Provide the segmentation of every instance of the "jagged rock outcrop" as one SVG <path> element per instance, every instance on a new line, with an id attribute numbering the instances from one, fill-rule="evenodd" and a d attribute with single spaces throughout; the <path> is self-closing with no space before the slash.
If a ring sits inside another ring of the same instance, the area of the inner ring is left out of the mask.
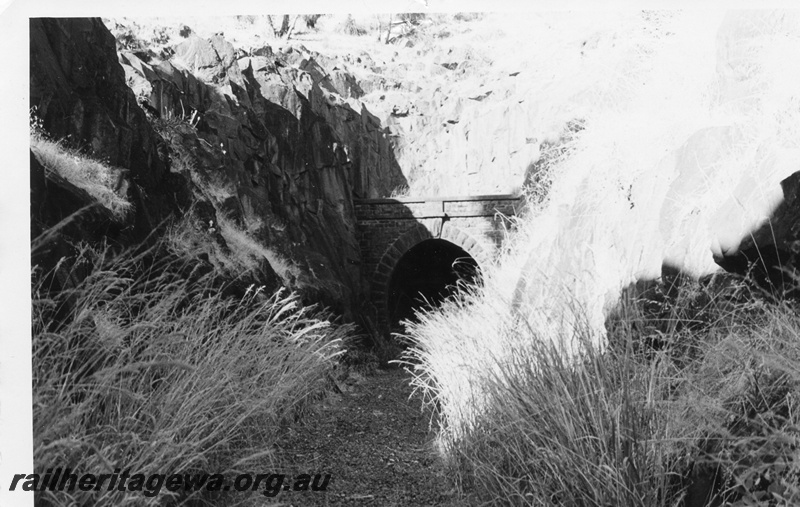
<path id="1" fill-rule="evenodd" d="M 131 182 L 129 198 L 137 210 L 133 218 L 137 233 L 146 234 L 174 211 L 184 184 L 181 178 L 169 172 L 166 145 L 150 126 L 144 113 L 137 105 L 134 95 L 125 84 L 125 75 L 116 60 L 114 39 L 99 19 L 64 19 L 39 18 L 30 20 L 30 104 L 35 106 L 46 130 L 55 139 L 64 140 L 73 146 L 88 149 L 92 155 L 114 166 L 129 169 Z"/>
<path id="2" fill-rule="evenodd" d="M 358 99 L 364 94 L 355 77 L 341 68 L 336 61 L 300 48 L 289 48 L 272 58 L 261 56 L 244 57 L 239 62 L 242 69 L 251 74 L 265 98 L 282 106 L 299 118 L 302 116 L 302 97 L 310 106 L 311 111 L 323 118 L 340 142 L 336 145 L 338 155 L 345 158 L 352 167 L 351 171 L 354 191 L 358 197 L 382 197 L 390 195 L 393 190 L 407 183 L 396 157 L 396 135 L 362 104 L 347 99 Z"/>
<path id="3" fill-rule="evenodd" d="M 276 255 L 270 260 L 287 285 L 352 317 L 362 299 L 362 278 L 352 202 L 354 195 L 374 196 L 386 193 L 404 182 L 383 129 L 366 110 L 357 112 L 327 93 L 329 84 L 312 81 L 311 72 L 298 70 L 272 57 L 268 48 L 245 57 L 220 36 L 204 39 L 191 35 L 161 57 L 145 50 L 116 53 L 114 38 L 99 19 L 49 19 L 31 21 L 31 72 L 32 104 L 39 106 L 45 129 L 54 137 L 76 145 L 89 145 L 94 155 L 106 159 L 113 165 L 131 170 L 130 199 L 136 207 L 135 231 L 149 232 L 164 218 L 193 210 L 194 222 L 206 224 L 204 234 L 219 234 L 216 223 L 221 217 L 231 221 Z M 357 85 L 344 74 L 338 74 L 329 82 L 338 84 L 345 96 L 359 93 Z"/>
<path id="4" fill-rule="evenodd" d="M 236 61 L 233 47 L 219 36 L 206 39 L 191 37 L 175 47 L 175 55 L 168 62 L 154 59 L 147 63 L 134 53 L 123 53 L 119 56 L 131 87 L 160 120 L 184 125 L 170 129 L 169 140 L 182 161 L 172 166 L 194 180 L 200 198 L 214 202 L 219 212 L 252 230 L 260 241 L 277 249 L 298 268 L 293 284 L 346 311 L 361 291 L 360 254 L 355 238 L 355 221 L 352 207 L 354 168 L 345 144 L 325 119 L 314 113 L 308 100 L 295 91 L 291 82 L 272 87 L 290 110 L 266 99 L 261 91 L 266 89 L 257 81 L 250 61 Z"/>

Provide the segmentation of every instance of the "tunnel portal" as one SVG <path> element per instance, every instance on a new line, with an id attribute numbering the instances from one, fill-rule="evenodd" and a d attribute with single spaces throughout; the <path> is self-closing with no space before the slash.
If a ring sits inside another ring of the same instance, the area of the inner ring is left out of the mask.
<path id="1" fill-rule="evenodd" d="M 478 266 L 483 269 L 492 263 L 510 229 L 514 229 L 514 223 L 508 218 L 517 215 L 517 208 L 524 204 L 517 195 L 477 195 L 442 197 L 407 197 L 383 199 L 353 199 L 361 261 L 353 259 L 351 263 L 361 265 L 361 273 L 368 280 L 369 304 L 365 305 L 365 323 L 379 348 L 389 350 L 396 343 L 391 333 L 404 331 L 397 328 L 397 322 L 413 317 L 415 309 L 426 306 L 416 301 L 420 294 L 435 304 L 453 292 L 446 287 L 454 285 L 460 279 L 470 280 L 478 276 Z M 473 273 L 459 273 L 458 267 L 472 266 Z M 462 260 L 453 274 L 453 260 Z"/>
<path id="2" fill-rule="evenodd" d="M 474 283 L 479 280 L 480 269 L 475 259 L 463 249 L 448 241 L 440 239 L 429 239 L 419 243 L 407 251 L 398 262 L 389 281 L 388 300 L 389 317 L 392 330 L 400 331 L 400 321 L 413 319 L 417 310 L 438 305 L 458 290 L 459 282 Z"/>

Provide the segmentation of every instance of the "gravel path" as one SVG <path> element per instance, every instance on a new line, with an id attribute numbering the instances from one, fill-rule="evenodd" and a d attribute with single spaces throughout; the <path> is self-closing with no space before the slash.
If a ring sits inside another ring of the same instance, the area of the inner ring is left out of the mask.
<path id="1" fill-rule="evenodd" d="M 289 429 L 281 439 L 280 448 L 283 459 L 289 463 L 286 474 L 314 473 L 331 473 L 331 480 L 325 492 L 287 492 L 273 499 L 283 506 L 373 505 L 386 506 L 462 506 L 469 502 L 459 498 L 436 455 L 433 444 L 434 433 L 430 428 L 431 412 L 422 410 L 419 397 L 410 398 L 409 374 L 402 369 L 379 370 L 369 376 L 352 375 L 342 388 L 342 393 L 333 395 L 304 423 Z"/>

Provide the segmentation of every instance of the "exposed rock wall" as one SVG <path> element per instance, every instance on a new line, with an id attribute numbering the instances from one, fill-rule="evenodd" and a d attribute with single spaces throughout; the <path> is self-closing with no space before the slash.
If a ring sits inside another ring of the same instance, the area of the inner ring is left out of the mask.
<path id="1" fill-rule="evenodd" d="M 605 316 L 618 302 L 621 288 L 637 282 L 681 276 L 698 279 L 721 271 L 720 266 L 741 274 L 754 273 L 767 290 L 779 297 L 797 293 L 799 215 L 800 147 L 796 134 L 798 93 L 785 62 L 796 59 L 800 49 L 796 42 L 800 18 L 794 13 L 770 12 L 749 13 L 733 12 L 720 19 L 690 18 L 705 30 L 693 29 L 674 42 L 693 49 L 696 67 L 687 67 L 686 62 L 672 59 L 668 65 L 655 66 L 650 80 L 652 91 L 644 85 L 630 103 L 624 103 L 614 112 L 589 118 L 573 153 L 561 168 L 563 172 L 552 189 L 550 207 L 526 226 L 527 238 L 519 249 L 518 266 L 507 265 L 518 279 L 511 299 L 557 331 L 571 318 L 563 309 L 571 304 L 585 311 L 585 318 L 600 331 Z"/>
<path id="2" fill-rule="evenodd" d="M 381 196 L 404 181 L 383 129 L 366 110 L 356 111 L 338 98 L 337 82 L 343 94 L 358 92 L 347 76 L 318 77 L 319 69 L 313 63 L 299 61 L 310 73 L 272 56 L 269 48 L 245 58 L 220 36 L 204 39 L 192 36 L 175 46 L 170 54 L 158 56 L 151 52 L 116 52 L 115 39 L 99 19 L 36 19 L 31 21 L 31 104 L 37 106 L 46 131 L 72 145 L 88 147 L 92 154 L 131 171 L 129 197 L 136 207 L 134 230 L 144 235 L 168 216 L 180 216 L 192 210 L 210 224 L 205 232 L 215 231 L 214 222 L 223 216 L 282 258 L 289 285 L 349 316 L 356 310 L 363 292 L 352 196 Z"/>
<path id="3" fill-rule="evenodd" d="M 154 132 L 125 82 L 125 74 L 117 62 L 114 39 L 98 19 L 76 19 L 62 20 L 43 18 L 30 20 L 30 100 L 51 136 L 75 147 L 87 149 L 96 157 L 104 159 L 114 166 L 130 169 L 133 195 L 129 196 L 136 207 L 135 222 L 139 232 L 149 231 L 175 209 L 175 195 L 181 193 L 182 181 L 169 173 L 166 146 L 162 139 Z"/>
<path id="4" fill-rule="evenodd" d="M 406 179 L 396 158 L 395 143 L 389 128 L 382 125 L 380 120 L 363 105 L 354 107 L 358 103 L 347 99 L 362 97 L 363 92 L 353 76 L 337 67 L 337 61 L 328 59 L 321 55 L 290 47 L 273 57 L 259 56 L 246 57 L 240 60 L 241 68 L 250 70 L 263 96 L 271 101 L 281 105 L 299 118 L 303 115 L 301 106 L 307 102 L 313 112 L 323 118 L 339 142 L 335 147 L 336 154 L 350 166 L 354 194 L 361 198 L 387 197 L 394 190 L 405 185 Z"/>

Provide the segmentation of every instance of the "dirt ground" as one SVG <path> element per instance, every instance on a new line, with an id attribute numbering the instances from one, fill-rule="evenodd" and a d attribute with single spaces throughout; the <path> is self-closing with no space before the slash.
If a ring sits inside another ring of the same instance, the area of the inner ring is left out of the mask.
<path id="1" fill-rule="evenodd" d="M 402 369 L 388 369 L 366 376 L 353 373 L 341 387 L 342 392 L 330 396 L 305 422 L 288 429 L 279 444 L 282 461 L 288 463 L 286 474 L 331 473 L 331 480 L 325 492 L 285 492 L 274 498 L 276 505 L 291 506 L 377 505 L 383 506 L 460 506 L 469 504 L 468 500 L 459 496 L 435 451 L 431 411 L 423 410 L 418 395 L 411 398 L 410 375 Z"/>

